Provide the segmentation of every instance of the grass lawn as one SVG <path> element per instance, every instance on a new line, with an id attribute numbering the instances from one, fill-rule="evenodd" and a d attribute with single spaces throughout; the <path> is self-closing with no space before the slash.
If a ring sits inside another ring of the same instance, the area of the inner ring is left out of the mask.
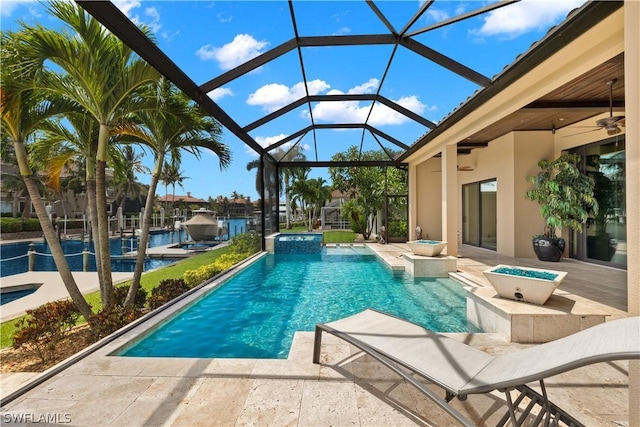
<path id="1" fill-rule="evenodd" d="M 328 230 L 323 232 L 324 236 L 324 243 L 350 243 L 354 242 L 356 238 L 356 234 L 352 231 L 348 230 Z"/>
<path id="2" fill-rule="evenodd" d="M 185 270 L 195 269 L 203 265 L 211 263 L 221 255 L 227 253 L 231 250 L 229 245 L 218 249 L 193 256 L 170 265 L 143 274 L 141 281 L 141 285 L 148 293 L 163 280 L 182 278 Z M 12 338 L 16 329 L 14 324 L 23 317 L 0 323 L 0 348 L 12 347 Z M 86 300 L 92 307 L 94 312 L 98 312 L 102 307 L 100 299 L 100 292 L 97 291 L 92 293 L 85 295 Z M 84 317 L 80 317 L 78 324 L 85 323 Z M 131 281 L 127 281 L 117 286 L 129 285 Z"/>

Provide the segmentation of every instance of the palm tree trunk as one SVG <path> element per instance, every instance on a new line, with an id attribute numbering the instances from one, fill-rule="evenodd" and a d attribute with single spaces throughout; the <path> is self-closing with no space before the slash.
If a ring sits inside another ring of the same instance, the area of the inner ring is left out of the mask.
<path id="1" fill-rule="evenodd" d="M 164 226 L 168 226 L 169 229 L 171 229 L 173 225 L 171 222 L 171 217 L 169 216 L 168 207 L 168 186 L 166 182 L 165 183 L 165 200 L 164 204 L 165 214 L 165 224 L 162 225 Z"/>
<path id="2" fill-rule="evenodd" d="M 96 271 L 97 271 L 100 289 L 101 301 L 105 301 L 105 295 L 104 282 L 102 279 L 103 272 L 102 272 L 100 252 L 100 247 L 96 240 L 98 235 L 97 209 L 96 196 L 96 183 L 95 178 L 91 177 L 86 180 L 87 209 L 89 216 L 89 224 L 91 228 L 91 234 L 93 237 L 93 242 L 96 264 Z M 87 168 L 89 168 L 89 162 L 87 162 Z"/>
<path id="3" fill-rule="evenodd" d="M 40 195 L 36 184 L 32 177 L 32 174 L 28 163 L 26 150 L 23 143 L 18 141 L 14 141 L 14 147 L 20 171 L 22 177 L 41 224 L 44 235 L 49 245 L 54 262 L 62 280 L 73 302 L 80 312 L 90 325 L 92 313 L 91 307 L 86 301 L 79 289 L 69 268 L 68 264 L 52 223 L 49 219 L 46 210 L 43 199 Z"/>
<path id="4" fill-rule="evenodd" d="M 108 226 L 106 188 L 106 165 L 109 130 L 108 126 L 104 123 L 100 123 L 98 143 L 98 151 L 96 157 L 96 197 L 98 234 L 97 241 L 99 247 L 100 259 L 100 263 L 102 274 L 102 287 L 104 287 L 104 292 L 103 307 L 108 308 L 114 305 L 114 295 L 111 270 L 110 253 Z"/>
<path id="5" fill-rule="evenodd" d="M 146 250 L 149 239 L 150 224 L 152 219 L 154 199 L 156 189 L 164 160 L 160 158 L 155 166 L 155 170 L 152 174 L 151 180 L 148 191 L 142 223 L 142 228 L 137 253 L 136 263 L 134 273 L 128 293 L 124 304 L 126 310 L 132 310 L 135 301 L 135 297 L 140 286 L 141 277 L 144 269 L 144 264 L 146 256 Z"/>

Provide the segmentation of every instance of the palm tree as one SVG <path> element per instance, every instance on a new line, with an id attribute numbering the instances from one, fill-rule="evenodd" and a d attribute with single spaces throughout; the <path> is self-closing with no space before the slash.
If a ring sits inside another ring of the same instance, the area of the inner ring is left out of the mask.
<path id="1" fill-rule="evenodd" d="M 95 120 L 81 111 L 75 111 L 65 114 L 65 122 L 58 120 L 47 120 L 41 125 L 42 131 L 42 139 L 33 145 L 33 157 L 40 159 L 45 159 L 45 167 L 47 171 L 47 186 L 57 192 L 60 187 L 60 179 L 63 171 L 75 170 L 84 172 L 85 193 L 87 198 L 87 215 L 92 236 L 96 239 L 99 233 L 97 215 L 95 167 L 99 126 Z M 108 291 L 101 266 L 102 259 L 100 255 L 102 248 L 94 243 L 94 251 L 96 255 L 96 263 L 100 286 L 101 296 L 103 303 L 107 300 Z M 115 170 L 122 170 L 120 153 L 114 145 L 110 145 L 109 154 L 112 164 L 119 165 Z"/>
<path id="2" fill-rule="evenodd" d="M 230 164 L 230 152 L 227 146 L 218 141 L 221 131 L 220 125 L 213 119 L 205 115 L 201 108 L 193 105 L 185 95 L 164 79 L 160 79 L 155 92 L 147 94 L 157 102 L 156 109 L 137 112 L 140 125 L 124 127 L 118 130 L 121 133 L 135 139 L 152 152 L 154 157 L 154 166 L 152 171 L 138 248 L 136 268 L 125 304 L 126 309 L 131 309 L 139 286 L 144 265 L 153 205 L 157 186 L 161 176 L 163 167 L 167 158 L 172 159 L 175 165 L 180 160 L 181 150 L 185 150 L 199 158 L 202 149 L 210 150 L 218 156 L 221 170 Z"/>
<path id="3" fill-rule="evenodd" d="M 50 93 L 56 93 L 78 104 L 99 123 L 99 133 L 96 154 L 95 177 L 97 206 L 106 206 L 106 169 L 108 158 L 109 136 L 115 126 L 134 112 L 148 108 L 149 100 L 139 95 L 140 90 L 158 80 L 159 74 L 155 69 L 134 55 L 133 51 L 76 4 L 58 0 L 52 0 L 47 7 L 49 13 L 62 21 L 72 33 L 63 33 L 41 27 L 25 27 L 24 56 L 20 68 L 30 75 L 35 75 L 50 62 L 65 74 L 49 73 L 39 76 L 36 86 Z M 111 272 L 107 213 L 105 209 L 97 209 L 98 243 L 100 254 L 100 266 L 106 292 L 104 306 L 109 308 L 113 303 L 113 288 Z"/>
<path id="4" fill-rule="evenodd" d="M 44 100 L 42 92 L 32 88 L 31 81 L 33 74 L 19 74 L 15 72 L 21 68 L 15 66 L 16 62 L 23 58 L 20 43 L 24 33 L 2 33 L 2 56 L 3 60 L 0 96 L 0 107 L 2 139 L 6 138 L 12 141 L 14 152 L 21 176 L 32 201 L 57 269 L 68 292 L 73 302 L 85 319 L 89 322 L 92 314 L 91 307 L 86 301 L 80 291 L 70 270 L 60 243 L 57 238 L 55 230 L 48 216 L 43 199 L 40 194 L 30 166 L 25 142 L 34 137 L 38 125 L 46 118 L 69 111 L 73 106 L 61 99 L 57 99 L 53 102 Z"/>
<path id="5" fill-rule="evenodd" d="M 281 186 L 280 191 L 284 190 L 285 196 L 286 220 L 286 229 L 291 229 L 290 219 L 291 215 L 291 193 L 292 179 L 299 173 L 294 169 L 307 169 L 305 168 L 280 168 L 281 177 L 280 182 Z M 306 160 L 306 156 L 301 152 L 301 148 L 298 144 L 293 147 L 287 152 L 279 149 L 274 155 L 274 158 L 280 161 L 302 161 Z"/>
<path id="6" fill-rule="evenodd" d="M 184 180 L 188 179 L 188 177 L 184 176 L 182 171 L 179 170 L 179 165 L 175 159 L 170 163 L 165 163 L 163 170 L 164 181 L 172 186 L 172 207 L 175 212 L 175 187 L 177 183 L 181 187 Z"/>
<path id="7" fill-rule="evenodd" d="M 291 194 L 294 177 L 300 174 L 304 170 L 309 168 L 287 168 L 283 167 L 279 169 L 280 173 L 280 187 L 279 191 L 285 193 L 286 217 L 286 228 L 291 229 L 290 219 L 291 215 Z M 305 161 L 307 157 L 303 154 L 299 145 L 295 145 L 290 150 L 286 151 L 279 147 L 271 156 L 278 161 Z M 256 176 L 256 191 L 261 195 L 262 183 L 262 177 L 259 169 L 261 160 L 257 159 L 249 162 L 246 167 L 248 172 L 253 169 L 257 169 Z"/>
<path id="8" fill-rule="evenodd" d="M 147 191 L 147 187 L 136 179 L 136 174 L 146 174 L 150 173 L 150 169 L 142 164 L 142 154 L 136 152 L 132 145 L 124 145 L 121 149 L 121 162 L 120 166 L 114 168 L 114 185 L 116 192 L 115 198 L 118 202 L 120 208 L 124 208 L 126 199 L 133 200 L 140 200 Z"/>
<path id="9" fill-rule="evenodd" d="M 323 178 L 318 178 L 314 179 L 307 180 L 308 189 L 308 193 L 307 195 L 310 199 L 310 203 L 312 207 L 312 217 L 310 217 L 310 221 L 311 225 L 312 218 L 316 218 L 319 214 L 322 207 L 324 206 L 325 202 L 331 198 L 331 187 L 325 184 L 328 182 Z"/>
<path id="10" fill-rule="evenodd" d="M 260 159 L 256 159 L 251 161 L 247 163 L 246 168 L 247 171 L 250 171 L 254 169 L 257 169 L 255 181 L 255 185 L 256 191 L 258 195 L 262 195 L 262 178 L 260 169 L 261 161 Z"/>

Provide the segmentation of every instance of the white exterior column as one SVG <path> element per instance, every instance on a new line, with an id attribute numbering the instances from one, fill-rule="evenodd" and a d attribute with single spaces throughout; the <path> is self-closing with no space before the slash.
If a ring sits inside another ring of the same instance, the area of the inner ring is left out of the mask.
<path id="1" fill-rule="evenodd" d="M 640 43 L 640 3 L 636 0 L 625 0 L 624 5 L 625 74 L 625 106 L 626 126 L 625 130 L 626 158 L 626 181 L 627 261 L 627 283 L 628 305 L 627 309 L 630 314 L 636 316 L 640 315 L 640 125 L 637 119 L 640 115 L 640 53 L 638 47 Z M 640 366 L 640 361 L 629 361 L 629 427 L 640 427 Z"/>
<path id="2" fill-rule="evenodd" d="M 410 164 L 408 168 L 408 203 L 409 207 L 408 216 L 408 239 L 412 241 L 415 236 L 415 229 L 417 225 L 418 200 L 417 189 L 417 168 L 416 164 Z"/>
<path id="3" fill-rule="evenodd" d="M 446 145 L 441 154 L 442 172 L 442 240 L 447 242 L 446 253 L 451 256 L 458 256 L 458 211 L 459 205 L 458 201 L 457 164 L 457 147 L 454 143 L 453 145 Z"/>

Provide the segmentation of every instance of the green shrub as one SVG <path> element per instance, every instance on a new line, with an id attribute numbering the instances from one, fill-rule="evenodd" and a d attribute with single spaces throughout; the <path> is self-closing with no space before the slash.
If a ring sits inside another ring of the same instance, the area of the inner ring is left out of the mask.
<path id="1" fill-rule="evenodd" d="M 151 295 L 148 299 L 148 305 L 151 310 L 155 309 L 176 298 L 188 291 L 192 288 L 182 279 L 165 279 L 160 282 L 158 286 L 151 290 Z"/>
<path id="2" fill-rule="evenodd" d="M 198 285 L 209 279 L 224 270 L 220 269 L 215 263 L 204 265 L 194 270 L 186 270 L 183 276 L 185 282 L 190 288 Z M 220 257 L 226 255 L 228 254 L 224 254 Z"/>
<path id="3" fill-rule="evenodd" d="M 91 321 L 90 338 L 93 343 L 109 335 L 140 317 L 144 314 L 142 310 L 134 308 L 133 310 L 128 311 L 121 305 L 117 305 L 109 308 L 104 308 L 99 312 L 91 317 Z"/>
<path id="4" fill-rule="evenodd" d="M 76 307 L 71 301 L 66 300 L 51 302 L 32 310 L 27 310 L 28 316 L 21 319 L 15 324 L 18 329 L 13 338 L 13 347 L 16 349 L 23 347 L 28 352 L 36 356 L 44 363 L 54 359 L 57 345 L 66 337 L 71 329 L 75 324 L 80 314 Z"/>
<path id="5" fill-rule="evenodd" d="M 220 272 L 228 269 L 247 258 L 251 254 L 243 253 L 226 253 L 228 254 L 223 254 L 212 263 L 217 266 Z"/>
<path id="6" fill-rule="evenodd" d="M 202 283 L 220 273 L 231 268 L 236 264 L 242 261 L 253 253 L 240 253 L 230 252 L 221 255 L 212 263 L 202 266 L 197 269 L 185 271 L 183 276 L 184 280 L 189 287 L 193 287 Z"/>
<path id="7" fill-rule="evenodd" d="M 125 301 L 131 285 L 125 285 L 123 286 L 119 286 L 114 289 L 114 305 L 119 306 L 124 306 Z M 147 298 L 147 294 L 146 290 L 139 286 L 134 303 L 134 308 L 141 309 L 145 306 Z"/>
<path id="8" fill-rule="evenodd" d="M 66 221 L 66 225 L 67 229 L 83 229 L 84 227 L 84 223 L 82 220 L 78 219 L 72 219 Z M 59 218 L 58 219 L 58 224 L 60 227 L 64 227 L 65 223 L 63 219 Z"/>
<path id="9" fill-rule="evenodd" d="M 6 218 L 2 217 L 4 218 L 0 218 L 0 231 L 3 233 L 13 233 L 22 231 L 22 220 L 17 218 Z"/>
<path id="10" fill-rule="evenodd" d="M 258 234 L 253 232 L 250 232 L 234 236 L 231 246 L 232 252 L 237 253 L 241 253 L 250 255 L 255 253 L 261 250 L 261 240 Z"/>
<path id="11" fill-rule="evenodd" d="M 25 220 L 22 229 L 24 231 L 41 231 L 42 229 L 39 220 L 34 218 L 30 218 Z"/>

